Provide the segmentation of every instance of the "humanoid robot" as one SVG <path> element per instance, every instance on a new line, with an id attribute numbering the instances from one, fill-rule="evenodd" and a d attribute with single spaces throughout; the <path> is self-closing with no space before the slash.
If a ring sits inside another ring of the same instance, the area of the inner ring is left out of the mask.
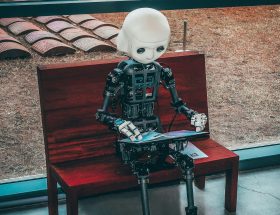
<path id="1" fill-rule="evenodd" d="M 156 61 L 166 50 L 168 46 L 170 38 L 170 28 L 166 17 L 159 11 L 149 8 L 142 8 L 130 12 L 126 17 L 117 39 L 117 49 L 125 54 L 130 58 L 119 63 L 117 67 L 111 72 L 108 75 L 104 92 L 104 99 L 102 107 L 96 111 L 96 119 L 105 124 L 111 129 L 127 137 L 132 141 L 141 141 L 143 134 L 152 131 L 163 132 L 159 118 L 154 113 L 155 103 L 157 100 L 159 87 L 162 85 L 169 91 L 172 99 L 172 105 L 177 113 L 184 114 L 196 128 L 197 132 L 202 131 L 205 127 L 207 120 L 207 115 L 198 113 L 187 106 L 178 95 L 175 86 L 175 80 L 170 68 L 164 68 Z M 160 153 L 153 157 L 149 154 L 149 162 L 136 162 L 132 157 L 130 152 L 124 150 L 125 146 L 120 144 L 117 151 L 121 151 L 123 160 L 128 163 L 132 164 L 133 170 L 137 175 L 142 188 L 142 199 L 143 213 L 146 215 L 150 214 L 148 205 L 146 187 L 147 179 L 150 171 L 155 167 L 162 166 L 167 155 L 172 155 L 175 160 L 177 165 L 181 167 L 183 174 L 188 182 L 187 186 L 188 194 L 188 206 L 186 209 L 186 214 L 196 214 L 197 209 L 194 205 L 193 201 L 192 186 L 192 176 L 193 162 L 189 157 L 176 151 L 170 151 L 168 144 L 165 149 L 165 153 Z M 121 116 L 117 116 L 108 110 L 110 108 L 115 109 L 118 104 L 121 106 Z M 155 151 L 160 151 L 157 146 L 150 147 Z"/>

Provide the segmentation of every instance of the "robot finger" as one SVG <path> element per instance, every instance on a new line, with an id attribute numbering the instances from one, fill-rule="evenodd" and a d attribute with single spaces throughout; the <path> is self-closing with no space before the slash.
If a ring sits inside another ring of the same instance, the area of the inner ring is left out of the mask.
<path id="1" fill-rule="evenodd" d="M 136 129 L 137 129 L 133 123 L 129 121 L 127 125 L 130 130 L 133 131 Z"/>
<path id="2" fill-rule="evenodd" d="M 131 130 L 130 132 L 127 128 L 122 128 L 120 131 L 121 133 L 130 138 L 131 141 L 134 141 L 135 139 L 135 137 L 132 132 L 131 134 Z"/>
<path id="3" fill-rule="evenodd" d="M 199 132 L 203 130 L 201 126 L 197 126 L 196 128 L 196 132 Z"/>
<path id="4" fill-rule="evenodd" d="M 196 132 L 200 132 L 204 130 L 205 129 L 205 125 L 201 125 L 196 127 Z"/>
<path id="5" fill-rule="evenodd" d="M 143 138 L 139 130 L 137 129 L 133 132 L 135 133 L 135 137 L 139 140 L 143 140 L 141 139 Z"/>
<path id="6" fill-rule="evenodd" d="M 129 121 L 125 121 L 120 125 L 119 124 L 118 129 L 121 130 L 124 128 L 126 128 L 129 123 L 132 123 Z"/>
<path id="7" fill-rule="evenodd" d="M 194 125 L 196 121 L 196 115 L 194 115 L 193 117 L 192 115 L 191 121 L 191 125 Z"/>
<path id="8" fill-rule="evenodd" d="M 140 132 L 136 126 L 132 123 L 130 122 L 128 125 L 128 127 L 139 141 L 140 140 L 142 139 L 142 136 Z"/>
<path id="9" fill-rule="evenodd" d="M 202 114 L 202 121 L 205 122 L 206 125 L 207 120 L 207 116 L 204 114 Z"/>
<path id="10" fill-rule="evenodd" d="M 194 125 L 195 122 L 192 118 L 191 123 L 191 125 Z"/>

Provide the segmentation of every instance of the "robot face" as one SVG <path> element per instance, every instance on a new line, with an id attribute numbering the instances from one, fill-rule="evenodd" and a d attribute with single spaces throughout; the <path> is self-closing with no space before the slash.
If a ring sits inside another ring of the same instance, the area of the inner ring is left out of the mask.
<path id="1" fill-rule="evenodd" d="M 132 58 L 137 61 L 144 64 L 150 63 L 154 61 L 160 57 L 166 50 L 169 42 L 170 34 L 170 28 L 167 20 L 165 16 L 160 12 L 156 10 L 149 8 L 140 8 L 129 13 L 125 19 L 121 30 L 117 38 L 117 49 L 125 53 Z"/>
<path id="2" fill-rule="evenodd" d="M 164 54 L 168 45 L 169 40 L 163 40 L 163 41 L 148 43 L 150 42 L 142 42 L 136 39 L 136 38 L 132 40 L 131 46 L 128 55 L 137 61 L 144 64 L 147 64 L 152 62 L 159 58 L 162 54 Z"/>

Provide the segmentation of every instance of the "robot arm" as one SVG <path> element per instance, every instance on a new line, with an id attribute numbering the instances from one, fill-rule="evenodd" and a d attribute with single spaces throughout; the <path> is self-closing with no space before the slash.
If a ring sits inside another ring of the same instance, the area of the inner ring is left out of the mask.
<path id="1" fill-rule="evenodd" d="M 175 80 L 172 72 L 170 68 L 162 68 L 161 77 L 161 78 L 164 82 L 164 86 L 169 90 L 172 98 L 172 105 L 178 113 L 183 113 L 190 121 L 191 119 L 191 124 L 195 126 L 197 132 L 204 130 L 206 122 L 207 122 L 207 116 L 203 113 L 201 114 L 187 107 L 187 106 L 178 95 L 175 85 Z"/>
<path id="2" fill-rule="evenodd" d="M 128 137 L 133 141 L 137 139 L 139 140 L 143 138 L 142 137 L 139 131 L 132 122 L 124 120 L 109 112 L 108 110 L 112 98 L 116 97 L 123 85 L 121 81 L 122 75 L 122 70 L 116 68 L 108 75 L 105 88 L 103 97 L 104 97 L 102 108 L 98 109 L 96 115 L 96 119 L 106 125 L 111 129 L 123 134 Z"/>

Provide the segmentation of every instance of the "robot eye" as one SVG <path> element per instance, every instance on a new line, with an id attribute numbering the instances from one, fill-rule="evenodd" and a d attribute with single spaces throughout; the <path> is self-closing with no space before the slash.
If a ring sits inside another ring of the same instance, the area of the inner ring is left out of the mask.
<path id="1" fill-rule="evenodd" d="M 143 54 L 145 52 L 145 48 L 140 48 L 138 49 L 137 50 L 138 55 L 139 54 Z"/>
<path id="2" fill-rule="evenodd" d="M 157 52 L 162 52 L 164 50 L 164 46 L 160 46 L 157 48 Z"/>

